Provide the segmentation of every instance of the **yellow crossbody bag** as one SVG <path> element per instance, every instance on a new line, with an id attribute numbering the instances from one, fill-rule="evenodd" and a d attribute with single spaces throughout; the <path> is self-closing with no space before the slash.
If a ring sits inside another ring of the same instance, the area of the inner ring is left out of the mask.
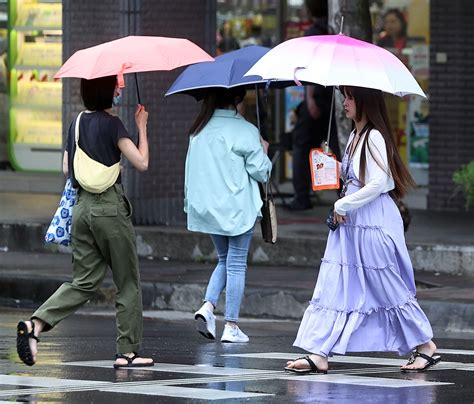
<path id="1" fill-rule="evenodd" d="M 74 173 L 75 178 L 83 189 L 91 193 L 101 193 L 105 191 L 113 185 L 114 185 L 120 173 L 120 161 L 109 167 L 89 157 L 79 146 L 79 124 L 82 113 L 81 111 L 76 120 L 75 127 L 75 144 L 76 148 L 73 161 Z"/>

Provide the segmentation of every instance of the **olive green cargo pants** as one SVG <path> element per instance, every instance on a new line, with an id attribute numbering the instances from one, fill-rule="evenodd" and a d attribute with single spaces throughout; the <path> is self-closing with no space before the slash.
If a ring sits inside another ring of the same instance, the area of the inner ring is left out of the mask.
<path id="1" fill-rule="evenodd" d="M 73 213 L 72 232 L 73 277 L 72 283 L 65 283 L 31 316 L 42 320 L 48 325 L 44 328 L 45 332 L 74 312 L 92 298 L 98 290 L 107 271 L 107 267 L 111 268 L 116 289 L 116 319 L 118 335 L 117 340 L 117 354 L 138 351 L 142 336 L 142 297 L 134 230 L 131 221 L 131 205 L 125 196 L 121 185 L 116 184 L 103 193 L 93 194 L 80 189 Z"/>

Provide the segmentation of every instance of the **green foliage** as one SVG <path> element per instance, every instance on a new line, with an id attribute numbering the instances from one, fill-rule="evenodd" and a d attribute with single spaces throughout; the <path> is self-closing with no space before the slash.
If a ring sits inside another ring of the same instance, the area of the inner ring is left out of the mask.
<path id="1" fill-rule="evenodd" d="M 466 203 L 465 206 L 467 211 L 470 205 L 474 203 L 474 160 L 473 160 L 466 165 L 464 165 L 458 170 L 453 173 L 453 179 L 454 183 L 458 185 L 462 190 L 464 194 Z"/>

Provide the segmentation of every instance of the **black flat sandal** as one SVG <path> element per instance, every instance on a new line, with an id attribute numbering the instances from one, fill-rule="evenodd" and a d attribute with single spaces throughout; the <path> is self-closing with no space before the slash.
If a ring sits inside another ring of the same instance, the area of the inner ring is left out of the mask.
<path id="1" fill-rule="evenodd" d="M 299 374 L 312 374 L 310 373 L 318 374 L 316 373 L 327 374 L 329 370 L 323 370 L 319 369 L 309 356 L 309 355 L 295 359 L 295 361 L 300 360 L 306 360 L 308 363 L 310 367 L 309 368 L 301 369 L 286 367 L 284 369 L 289 372 Z"/>
<path id="2" fill-rule="evenodd" d="M 115 355 L 115 359 L 124 359 L 128 362 L 126 363 L 128 364 L 120 365 L 114 363 L 113 367 L 116 369 L 120 368 L 124 368 L 145 367 L 150 367 L 154 366 L 154 361 L 146 363 L 133 363 L 134 360 L 141 357 L 138 353 L 134 352 L 133 356 L 129 357 L 125 355 L 121 354 L 117 354 Z"/>
<path id="3" fill-rule="evenodd" d="M 28 328 L 26 322 L 20 321 L 17 325 L 17 343 L 16 341 L 17 351 L 18 355 L 22 362 L 29 366 L 33 366 L 35 364 L 29 343 L 29 339 L 31 338 L 35 339 L 38 343 L 40 342 L 39 338 L 34 334 L 35 326 L 34 322 L 31 319 L 31 332 L 28 332 Z"/>
<path id="4" fill-rule="evenodd" d="M 417 357 L 420 357 L 426 360 L 427 362 L 424 367 L 420 368 L 407 369 L 401 368 L 401 372 L 408 373 L 415 373 L 424 372 L 441 361 L 441 356 L 430 356 L 419 352 L 415 350 L 412 354 L 408 360 L 407 365 L 410 365 L 414 363 Z"/>

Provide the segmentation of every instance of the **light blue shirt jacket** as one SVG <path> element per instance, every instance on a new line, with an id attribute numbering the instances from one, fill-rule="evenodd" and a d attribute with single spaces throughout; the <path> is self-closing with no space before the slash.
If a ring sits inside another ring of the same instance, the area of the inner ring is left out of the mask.
<path id="1" fill-rule="evenodd" d="M 186 159 L 185 176 L 185 194 L 184 209 L 187 214 L 187 224 L 188 230 L 212 234 L 232 236 L 243 234 L 251 228 L 259 215 L 262 204 L 257 181 L 264 182 L 268 180 L 272 164 L 262 148 L 258 129 L 233 110 L 217 109 L 206 126 L 196 135 L 191 135 Z"/>

